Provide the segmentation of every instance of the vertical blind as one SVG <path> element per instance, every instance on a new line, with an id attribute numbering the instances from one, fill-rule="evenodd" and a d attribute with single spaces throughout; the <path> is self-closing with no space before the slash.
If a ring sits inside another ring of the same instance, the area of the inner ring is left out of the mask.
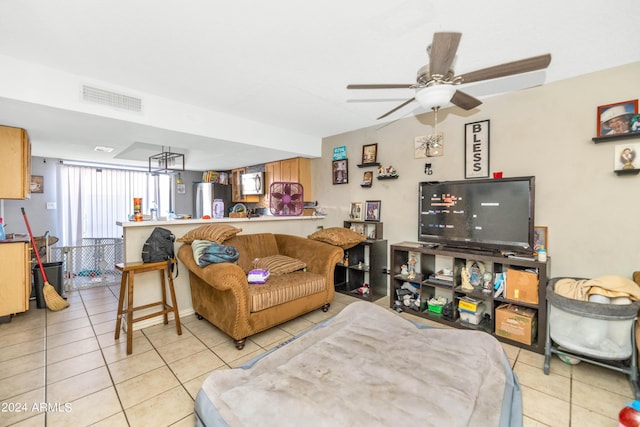
<path id="1" fill-rule="evenodd" d="M 133 197 L 142 197 L 142 212 L 149 215 L 151 207 L 157 207 L 160 213 L 166 215 L 170 208 L 170 175 L 154 175 L 141 171 L 104 168 L 61 164 L 60 182 L 61 214 L 62 218 L 61 239 L 63 245 L 80 245 L 83 238 L 122 237 L 122 228 L 116 225 L 116 221 L 126 221 L 129 216 L 133 214 Z"/>

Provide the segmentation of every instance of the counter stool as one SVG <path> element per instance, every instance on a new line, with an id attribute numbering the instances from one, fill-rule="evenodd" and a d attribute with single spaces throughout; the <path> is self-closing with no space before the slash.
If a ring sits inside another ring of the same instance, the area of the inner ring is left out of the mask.
<path id="1" fill-rule="evenodd" d="M 119 340 L 122 319 L 126 314 L 127 330 L 127 355 L 132 354 L 132 341 L 133 323 L 139 321 L 162 315 L 164 316 L 164 324 L 168 324 L 168 313 L 173 312 L 176 325 L 177 334 L 181 336 L 182 332 L 171 270 L 171 265 L 176 263 L 175 259 L 168 261 L 148 263 L 139 262 L 119 263 L 114 266 L 122 272 L 115 335 L 115 339 Z M 148 304 L 142 306 L 134 307 L 133 303 L 134 283 L 134 278 L 135 274 L 147 272 L 158 271 L 160 274 L 162 290 L 162 301 Z M 163 310 L 156 312 L 133 319 L 133 311 L 144 309 L 158 305 L 162 306 Z M 168 278 L 170 295 L 172 301 L 172 305 L 167 304 L 165 280 L 165 274 Z M 126 309 L 124 309 L 125 293 L 127 293 L 127 300 Z"/>

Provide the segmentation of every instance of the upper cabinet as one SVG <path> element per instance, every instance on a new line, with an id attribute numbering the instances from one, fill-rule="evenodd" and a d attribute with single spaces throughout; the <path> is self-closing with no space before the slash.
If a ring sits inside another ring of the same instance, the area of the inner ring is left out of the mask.
<path id="1" fill-rule="evenodd" d="M 28 134 L 26 130 L 19 128 L 4 126 L 0 126 L 0 146 L 2 149 L 3 165 L 0 169 L 0 199 L 24 199 L 29 197 L 30 191 L 31 161 L 31 147 Z"/>
<path id="2" fill-rule="evenodd" d="M 265 192 L 268 196 L 270 189 L 270 185 L 274 182 L 298 182 L 303 185 L 304 195 L 304 201 L 312 201 L 311 168 L 310 159 L 306 158 L 292 158 L 284 160 L 265 164 L 265 181 L 266 183 Z"/>
<path id="3" fill-rule="evenodd" d="M 246 168 L 239 168 L 235 169 L 232 169 L 231 174 L 232 196 L 232 202 L 236 203 L 257 202 L 259 201 L 259 196 L 255 195 L 247 195 L 243 194 L 242 189 L 242 177 L 246 172 Z"/>

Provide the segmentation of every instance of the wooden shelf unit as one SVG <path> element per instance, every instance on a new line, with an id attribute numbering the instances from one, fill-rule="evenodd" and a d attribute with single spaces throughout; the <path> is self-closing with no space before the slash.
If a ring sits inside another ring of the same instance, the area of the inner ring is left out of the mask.
<path id="1" fill-rule="evenodd" d="M 546 302 L 546 288 L 550 259 L 545 262 L 508 258 L 498 254 L 482 253 L 475 251 L 451 250 L 414 242 L 402 242 L 390 245 L 391 251 L 390 290 L 391 294 L 390 307 L 394 308 L 396 297 L 396 289 L 400 289 L 404 283 L 408 282 L 419 289 L 421 301 L 436 296 L 444 296 L 449 301 L 453 301 L 454 315 L 452 319 L 447 319 L 441 314 L 403 307 L 405 312 L 453 327 L 480 330 L 491 334 L 501 341 L 542 354 L 545 346 L 547 317 Z M 462 288 L 461 270 L 465 267 L 467 260 L 481 261 L 495 277 L 495 273 L 505 272 L 510 268 L 536 270 L 538 275 L 538 300 L 536 304 L 501 297 L 493 297 L 493 291 L 487 295 L 480 290 L 467 291 Z M 510 304 L 535 310 L 537 317 L 537 335 L 530 346 L 495 334 L 495 309 L 504 304 Z M 461 321 L 458 317 L 458 301 L 465 295 L 482 301 L 491 319 L 484 318 L 478 326 Z M 407 263 L 411 254 L 415 254 L 417 262 L 416 267 L 417 272 L 416 277 L 412 279 L 400 274 L 402 265 Z M 429 277 L 444 268 L 452 269 L 453 275 L 453 282 L 449 284 L 447 282 L 434 280 Z"/>
<path id="2" fill-rule="evenodd" d="M 334 275 L 335 291 L 360 298 L 369 301 L 374 301 L 387 295 L 388 284 L 387 275 L 387 268 L 388 242 L 382 238 L 382 223 L 369 221 L 344 221 L 344 227 L 361 226 L 367 235 L 375 236 L 376 238 L 369 238 L 355 246 L 345 251 L 345 257 L 348 261 L 347 265 L 340 263 L 336 265 Z M 369 285 L 369 295 L 360 295 L 357 290 L 365 284 Z"/>

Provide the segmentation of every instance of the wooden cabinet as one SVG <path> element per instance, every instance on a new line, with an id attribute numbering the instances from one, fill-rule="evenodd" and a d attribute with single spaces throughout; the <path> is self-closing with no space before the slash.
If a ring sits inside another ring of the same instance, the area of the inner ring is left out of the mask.
<path id="1" fill-rule="evenodd" d="M 0 243 L 0 278 L 0 316 L 4 316 L 27 311 L 29 308 L 29 298 L 31 290 L 31 280 L 29 266 L 29 245 L 25 242 Z"/>
<path id="2" fill-rule="evenodd" d="M 236 203 L 259 202 L 259 196 L 255 195 L 244 195 L 242 192 L 242 177 L 246 172 L 246 168 L 236 168 L 231 171 L 232 198 L 232 202 Z"/>
<path id="3" fill-rule="evenodd" d="M 362 226 L 362 233 L 372 237 L 345 251 L 345 257 L 342 263 L 337 265 L 334 272 L 335 291 L 370 301 L 374 301 L 387 295 L 388 282 L 387 277 L 387 240 L 382 239 L 382 222 L 345 221 L 344 226 L 359 232 Z M 359 290 L 367 284 L 368 289 L 365 293 Z"/>
<path id="4" fill-rule="evenodd" d="M 2 155 L 3 163 L 0 169 L 0 199 L 24 199 L 28 197 L 30 193 L 31 159 L 31 148 L 28 134 L 25 129 L 5 126 L 0 126 L 0 147 L 2 150 Z"/>
<path id="5" fill-rule="evenodd" d="M 311 174 L 310 159 L 306 158 L 293 158 L 265 164 L 265 195 L 268 197 L 270 186 L 273 182 L 283 181 L 284 182 L 298 182 L 303 185 L 304 193 L 304 201 L 308 202 L 313 200 L 311 182 Z"/>
<path id="6" fill-rule="evenodd" d="M 404 242 L 391 245 L 391 291 L 390 306 L 395 307 L 400 295 L 409 287 L 413 287 L 419 295 L 420 303 L 409 307 L 399 304 L 405 312 L 454 327 L 480 330 L 491 334 L 501 341 L 543 354 L 547 330 L 546 291 L 548 262 L 508 258 L 501 255 L 433 248 L 419 243 Z M 522 337 L 529 333 L 532 338 L 531 342 L 524 342 L 519 335 L 513 339 L 503 336 L 502 327 L 496 320 L 496 310 L 500 309 L 501 318 L 508 305 L 535 316 L 530 328 Z M 490 281 L 489 292 L 483 291 L 482 286 L 467 289 L 462 286 L 462 275 L 469 271 L 469 263 L 479 265 L 481 274 L 488 271 Z M 509 276 L 513 272 L 533 276 L 533 290 L 529 289 L 532 282 L 512 284 L 507 280 L 506 292 L 494 297 L 494 283 L 497 275 Z M 429 310 L 427 301 L 441 297 L 452 303 L 452 311 L 448 313 Z M 402 265 L 408 265 L 411 259 L 415 260 L 415 277 L 411 278 L 402 273 Z M 476 304 L 482 305 L 483 315 L 470 317 L 468 312 L 463 309 Z M 459 314 L 462 307 L 464 319 Z"/>

